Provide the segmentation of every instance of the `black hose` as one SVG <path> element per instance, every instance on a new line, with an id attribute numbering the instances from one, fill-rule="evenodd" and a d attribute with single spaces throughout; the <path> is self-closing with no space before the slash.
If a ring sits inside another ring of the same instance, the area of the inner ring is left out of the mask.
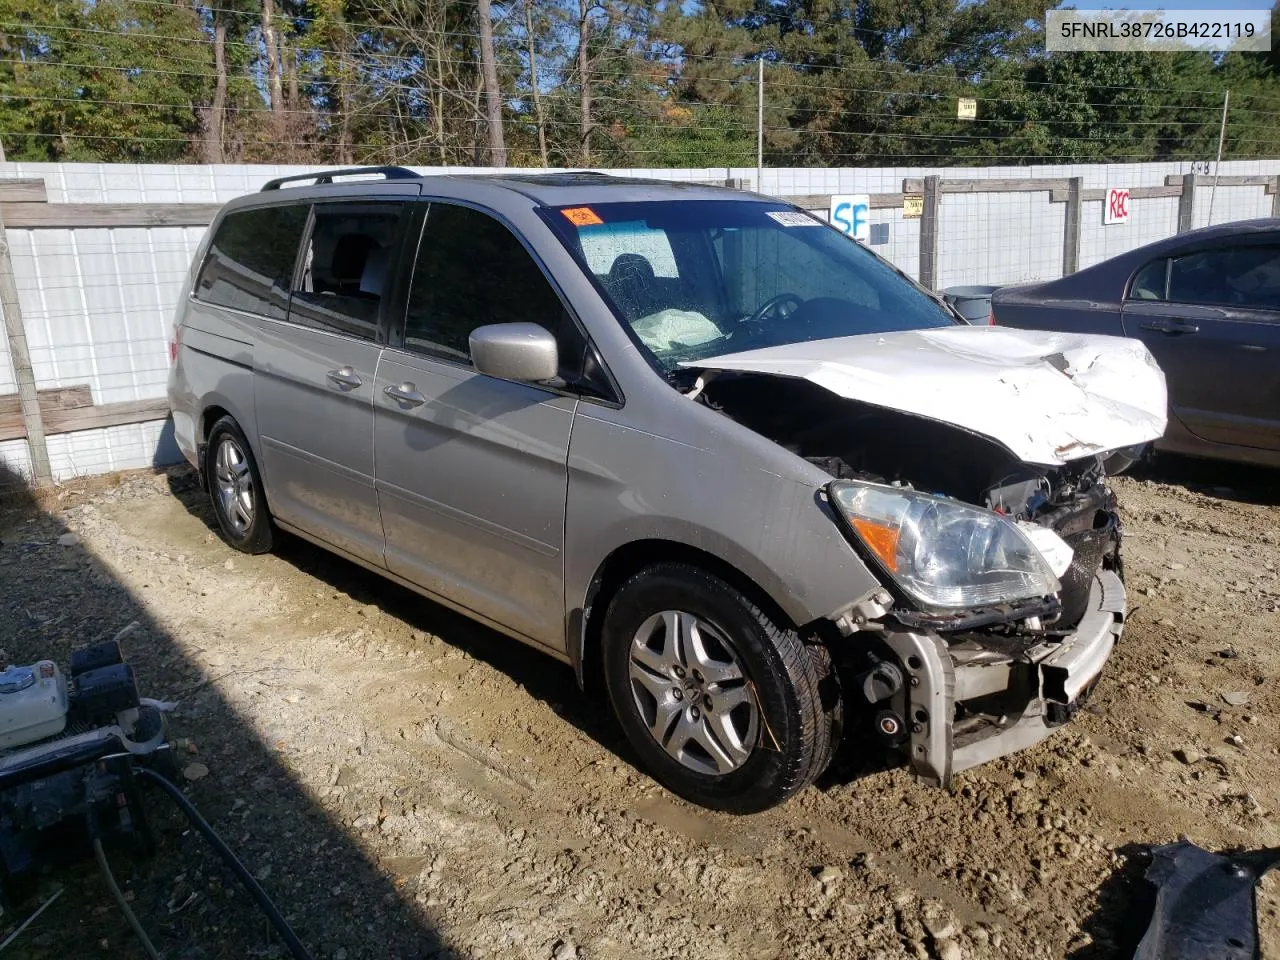
<path id="1" fill-rule="evenodd" d="M 160 956 L 120 889 L 111 870 L 99 838 L 94 837 L 92 843 L 96 860 L 112 895 L 122 910 L 150 960 L 161 960 Z"/>
<path id="2" fill-rule="evenodd" d="M 295 960 L 312 960 L 311 955 L 301 943 L 275 905 L 262 888 L 228 846 L 176 785 L 155 771 L 144 767 L 139 767 L 134 770 L 137 775 L 158 785 L 174 800 L 194 827 L 199 831 L 225 862 L 252 897 L 279 934 Z"/>

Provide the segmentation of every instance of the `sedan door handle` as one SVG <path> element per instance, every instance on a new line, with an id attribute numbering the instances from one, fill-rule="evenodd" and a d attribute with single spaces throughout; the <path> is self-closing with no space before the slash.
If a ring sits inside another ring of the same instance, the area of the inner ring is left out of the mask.
<path id="1" fill-rule="evenodd" d="M 1193 334 L 1199 332 L 1199 325 L 1188 321 L 1164 318 L 1142 321 L 1139 325 L 1142 329 L 1171 334 Z"/>
<path id="2" fill-rule="evenodd" d="M 354 389 L 362 384 L 362 380 L 355 372 L 353 366 L 347 365 L 335 370 L 327 371 L 326 375 L 327 379 L 340 388 L 344 390 Z"/>
<path id="3" fill-rule="evenodd" d="M 384 388 L 384 393 L 402 407 L 416 407 L 426 403 L 426 397 L 416 389 L 416 385 L 408 380 L 398 385 L 390 385 Z"/>

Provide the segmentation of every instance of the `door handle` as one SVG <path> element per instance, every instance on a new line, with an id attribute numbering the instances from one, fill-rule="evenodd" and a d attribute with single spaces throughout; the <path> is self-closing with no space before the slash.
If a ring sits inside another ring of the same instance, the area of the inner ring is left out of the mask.
<path id="1" fill-rule="evenodd" d="M 416 389 L 416 385 L 408 380 L 398 385 L 390 385 L 384 388 L 384 393 L 402 407 L 416 407 L 425 403 L 426 397 Z"/>
<path id="2" fill-rule="evenodd" d="M 1139 325 L 1142 329 L 1160 332 L 1168 334 L 1193 334 L 1199 332 L 1199 325 L 1190 321 L 1161 318 L 1141 322 Z"/>
<path id="3" fill-rule="evenodd" d="M 340 388 L 344 390 L 354 389 L 362 384 L 362 380 L 355 372 L 353 366 L 347 365 L 338 369 L 327 371 L 326 375 L 327 379 Z"/>

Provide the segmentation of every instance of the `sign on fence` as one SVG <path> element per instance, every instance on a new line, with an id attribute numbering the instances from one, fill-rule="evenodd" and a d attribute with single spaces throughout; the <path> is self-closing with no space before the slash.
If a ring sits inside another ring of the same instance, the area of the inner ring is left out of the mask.
<path id="1" fill-rule="evenodd" d="M 920 194 L 905 194 L 903 198 L 903 219 L 914 219 L 921 218 L 923 214 L 923 196 Z"/>
<path id="2" fill-rule="evenodd" d="M 830 223 L 846 235 L 861 242 L 868 242 L 870 238 L 870 196 L 866 194 L 857 195 L 835 195 L 831 197 L 829 216 Z"/>
<path id="3" fill-rule="evenodd" d="M 1122 224 L 1127 223 L 1129 216 L 1130 188 L 1120 188 L 1110 187 L 1107 191 L 1103 208 L 1104 212 L 1103 225 Z"/>

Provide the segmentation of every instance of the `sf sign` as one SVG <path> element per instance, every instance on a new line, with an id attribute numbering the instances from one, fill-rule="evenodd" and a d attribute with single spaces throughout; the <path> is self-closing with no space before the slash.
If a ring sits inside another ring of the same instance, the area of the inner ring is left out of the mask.
<path id="1" fill-rule="evenodd" d="M 1129 208 L 1131 199 L 1130 188 L 1113 188 L 1107 190 L 1104 200 L 1104 225 L 1121 224 L 1127 223 L 1129 216 Z"/>
<path id="2" fill-rule="evenodd" d="M 864 195 L 836 195 L 830 199 L 829 222 L 843 233 L 856 240 L 866 243 L 870 238 L 870 196 Z"/>

